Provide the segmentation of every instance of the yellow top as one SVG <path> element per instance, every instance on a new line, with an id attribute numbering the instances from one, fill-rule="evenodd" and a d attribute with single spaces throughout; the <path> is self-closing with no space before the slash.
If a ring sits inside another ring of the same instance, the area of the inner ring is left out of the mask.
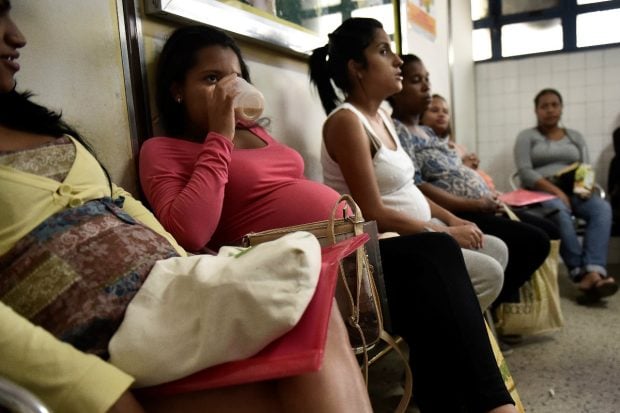
<path id="1" fill-rule="evenodd" d="M 134 381 L 130 376 L 95 356 L 87 355 L 60 341 L 44 330 L 34 325 L 0 302 L 0 375 L 30 390 L 54 411 L 71 413 L 94 412 L 105 412 Z M 75 160 L 65 180 L 61 182 L 0 165 L 0 256 L 8 252 L 17 242 L 50 216 L 67 208 L 78 206 L 87 201 L 108 196 L 115 198 L 125 196 L 123 210 L 167 239 L 181 256 L 187 256 L 185 252 L 163 228 L 149 210 L 127 192 L 113 184 L 111 194 L 108 180 L 95 158 L 78 142 L 72 138 L 76 149 Z"/>
<path id="2" fill-rule="evenodd" d="M 128 214 L 167 239 L 181 256 L 187 256 L 185 252 L 155 218 L 152 213 L 126 191 L 113 184 L 111 194 L 107 177 L 96 160 L 79 142 L 72 138 L 76 148 L 75 162 L 63 182 L 17 170 L 8 166 L 0 165 L 0 218 L 0 257 L 9 251 L 17 242 L 50 216 L 67 208 L 76 207 L 88 201 L 109 196 L 115 199 L 121 196 L 125 197 L 123 209 Z"/>
<path id="3" fill-rule="evenodd" d="M 95 413 L 105 413 L 131 384 L 134 378 L 95 356 L 82 353 L 71 346 L 58 340 L 45 330 L 32 324 L 27 320 L 16 313 L 9 307 L 0 302 L 0 375 L 27 389 L 37 396 L 44 404 L 54 412 L 76 413 L 90 412 Z"/>

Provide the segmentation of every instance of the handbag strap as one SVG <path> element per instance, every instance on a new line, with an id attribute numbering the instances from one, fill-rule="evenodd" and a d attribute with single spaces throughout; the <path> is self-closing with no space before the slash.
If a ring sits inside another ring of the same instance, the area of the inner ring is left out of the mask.
<path id="1" fill-rule="evenodd" d="M 395 413 L 405 413 L 409 405 L 412 396 L 413 388 L 413 381 L 412 372 L 406 357 L 392 336 L 384 330 L 382 330 L 380 335 L 381 339 L 387 343 L 392 350 L 396 351 L 405 366 L 405 375 L 404 392 L 398 405 L 395 410 Z"/>
<path id="2" fill-rule="evenodd" d="M 501 205 L 504 211 L 509 218 L 513 221 L 520 221 L 520 220 L 513 210 L 507 205 L 508 204 L 503 203 Z"/>
<path id="3" fill-rule="evenodd" d="M 359 225 L 354 225 L 354 229 L 355 235 L 360 235 L 363 231 L 361 225 L 364 221 L 361 210 L 351 196 L 347 194 L 342 194 L 332 209 L 327 227 L 328 233 L 328 238 L 332 244 L 336 242 L 335 233 L 335 226 L 336 216 L 339 210 L 340 205 L 345 202 L 350 210 L 353 212 L 353 216 L 346 216 L 346 207 L 342 209 L 342 218 L 348 220 L 354 224 L 361 224 Z"/>

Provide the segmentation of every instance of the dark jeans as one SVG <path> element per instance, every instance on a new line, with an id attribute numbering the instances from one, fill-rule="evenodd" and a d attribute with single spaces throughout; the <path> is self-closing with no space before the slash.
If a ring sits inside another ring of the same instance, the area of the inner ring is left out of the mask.
<path id="1" fill-rule="evenodd" d="M 453 238 L 444 233 L 425 233 L 380 240 L 380 248 L 385 281 L 394 333 L 401 335 L 410 346 L 410 363 L 414 378 L 414 397 L 423 413 L 446 413 L 484 412 L 498 406 L 513 402 L 505 386 L 494 357 L 478 302 L 467 272 L 460 248 Z"/>
<path id="2" fill-rule="evenodd" d="M 518 300 L 518 290 L 524 283 L 530 279 L 534 271 L 539 268 L 546 258 L 550 250 L 550 239 L 546 232 L 530 224 L 524 222 L 512 221 L 508 217 L 485 213 L 477 213 L 463 212 L 457 214 L 462 218 L 476 223 L 483 232 L 498 237 L 506 243 L 509 253 L 509 258 L 505 273 L 503 287 L 494 305 L 504 302 L 512 302 Z"/>

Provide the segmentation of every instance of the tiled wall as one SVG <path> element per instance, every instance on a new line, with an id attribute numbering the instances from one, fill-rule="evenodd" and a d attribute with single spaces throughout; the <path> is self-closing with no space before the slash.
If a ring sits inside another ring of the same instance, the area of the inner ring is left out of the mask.
<path id="1" fill-rule="evenodd" d="M 535 125 L 533 98 L 540 89 L 550 87 L 558 89 L 564 98 L 563 124 L 567 127 L 579 130 L 587 140 L 591 159 L 596 168 L 598 181 L 606 187 L 609 163 L 613 155 L 611 136 L 613 129 L 620 125 L 620 47 L 592 51 L 568 53 L 490 63 L 476 64 L 477 145 L 475 149 L 479 154 L 482 168 L 491 174 L 499 190 L 509 190 L 508 178 L 516 169 L 513 158 L 513 144 L 518 133 L 523 129 Z"/>

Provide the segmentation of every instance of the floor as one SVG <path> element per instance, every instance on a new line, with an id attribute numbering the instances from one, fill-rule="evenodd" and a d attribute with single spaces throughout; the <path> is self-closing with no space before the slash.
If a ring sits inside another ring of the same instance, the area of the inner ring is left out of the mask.
<path id="1" fill-rule="evenodd" d="M 526 338 L 524 342 L 514 347 L 514 351 L 506 358 L 516 383 L 519 393 L 528 413 L 620 413 L 620 293 L 597 305 L 586 307 L 577 304 L 575 300 L 577 293 L 567 277 L 565 268 L 561 265 L 559 277 L 561 303 L 566 326 L 561 330 L 551 334 Z M 392 412 L 398 403 L 402 389 L 398 384 L 403 376 L 401 360 L 392 352 L 371 366 L 369 390 L 375 412 L 380 413 Z M 620 279 L 620 264 L 609 265 L 609 273 Z M 418 412 L 414 407 L 409 407 L 408 413 Z"/>

